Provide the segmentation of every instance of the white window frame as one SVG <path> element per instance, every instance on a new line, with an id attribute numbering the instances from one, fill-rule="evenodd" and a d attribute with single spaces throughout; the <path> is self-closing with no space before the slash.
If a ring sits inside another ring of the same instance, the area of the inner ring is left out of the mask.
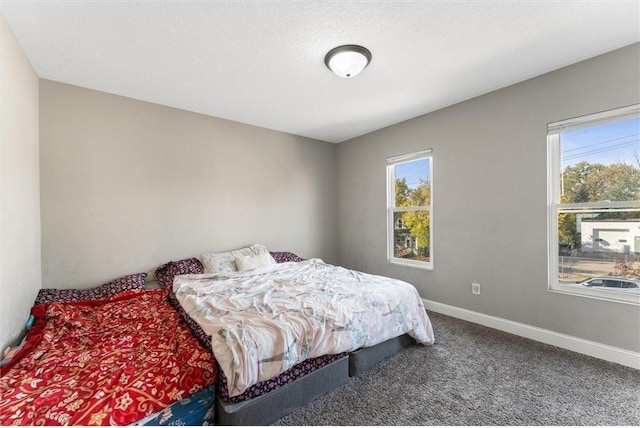
<path id="1" fill-rule="evenodd" d="M 389 263 L 428 270 L 433 270 L 433 263 L 434 259 L 433 248 L 433 223 L 434 225 L 433 206 L 434 189 L 433 182 L 433 162 L 432 149 L 429 149 L 398 156 L 391 157 L 387 159 L 387 259 Z M 394 231 L 394 213 L 399 212 L 407 212 L 410 211 L 426 211 L 430 213 L 429 218 L 429 262 L 399 258 L 394 256 L 394 244 L 395 240 Z M 416 207 L 395 207 L 395 165 L 423 159 L 429 159 L 430 204 L 428 206 Z"/>
<path id="2" fill-rule="evenodd" d="M 629 106 L 552 123 L 548 124 L 547 140 L 548 156 L 547 168 L 548 172 L 548 253 L 549 257 L 548 270 L 548 288 L 550 292 L 554 292 L 617 302 L 640 305 L 640 295 L 610 290 L 594 289 L 582 286 L 561 283 L 558 278 L 559 266 L 558 215 L 560 211 L 576 213 L 589 212 L 599 208 L 618 211 L 629 211 L 640 206 L 640 201 L 604 201 L 588 203 L 560 203 L 562 174 L 560 134 L 566 131 L 589 127 L 622 120 L 626 118 L 638 117 L 640 113 L 640 104 Z"/>

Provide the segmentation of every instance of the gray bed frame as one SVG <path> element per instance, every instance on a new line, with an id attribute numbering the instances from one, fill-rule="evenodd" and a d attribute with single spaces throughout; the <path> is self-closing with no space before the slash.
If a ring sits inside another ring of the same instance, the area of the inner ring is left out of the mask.
<path id="1" fill-rule="evenodd" d="M 240 403 L 226 402 L 220 396 L 216 397 L 215 417 L 218 425 L 268 425 L 341 385 L 347 383 L 350 377 L 354 377 L 367 370 L 394 354 L 415 344 L 414 339 L 407 335 L 403 335 L 371 347 L 361 348 L 298 379 L 265 394 Z"/>

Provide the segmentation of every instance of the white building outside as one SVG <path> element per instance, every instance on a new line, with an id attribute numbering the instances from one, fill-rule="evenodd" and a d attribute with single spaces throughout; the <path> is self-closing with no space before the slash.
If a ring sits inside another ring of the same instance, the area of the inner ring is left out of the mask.
<path id="1" fill-rule="evenodd" d="M 584 218 L 580 221 L 581 242 L 581 252 L 588 252 L 613 253 L 627 254 L 636 253 L 640 254 L 640 220 L 636 219 L 622 220 L 595 220 Z"/>

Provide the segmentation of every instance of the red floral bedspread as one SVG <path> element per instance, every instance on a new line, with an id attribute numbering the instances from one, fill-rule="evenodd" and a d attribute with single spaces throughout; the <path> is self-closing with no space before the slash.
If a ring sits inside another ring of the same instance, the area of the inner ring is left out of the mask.
<path id="1" fill-rule="evenodd" d="M 169 304 L 164 290 L 127 291 L 109 299 L 69 303 L 46 304 L 35 306 L 32 311 L 37 323 L 29 332 L 25 349 L 15 357 L 18 361 L 0 378 L 0 423 L 4 425 L 127 425 L 164 408 L 173 402 L 184 398 L 215 381 L 216 367 L 211 353 L 201 347 L 179 315 Z"/>

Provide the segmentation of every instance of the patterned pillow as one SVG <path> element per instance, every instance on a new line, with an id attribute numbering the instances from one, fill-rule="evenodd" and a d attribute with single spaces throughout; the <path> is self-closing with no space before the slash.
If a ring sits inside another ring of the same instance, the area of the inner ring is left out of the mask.
<path id="1" fill-rule="evenodd" d="M 233 272 L 238 270 L 234 259 L 239 256 L 257 255 L 268 252 L 267 248 L 261 244 L 254 244 L 254 245 L 236 250 L 220 253 L 204 254 L 198 257 L 204 267 L 204 273 L 229 272 Z"/>
<path id="2" fill-rule="evenodd" d="M 155 272 L 155 276 L 162 288 L 172 287 L 174 276 L 184 274 L 201 274 L 205 272 L 202 263 L 196 258 L 190 258 L 177 261 L 171 261 L 159 267 Z"/>
<path id="3" fill-rule="evenodd" d="M 306 260 L 293 253 L 289 252 L 269 252 L 277 263 L 292 262 L 300 262 Z"/>
<path id="4" fill-rule="evenodd" d="M 147 273 L 139 273 L 125 276 L 91 289 L 41 289 L 38 294 L 35 301 L 35 305 L 46 303 L 60 303 L 90 300 L 103 299 L 127 290 L 145 289 Z"/>

